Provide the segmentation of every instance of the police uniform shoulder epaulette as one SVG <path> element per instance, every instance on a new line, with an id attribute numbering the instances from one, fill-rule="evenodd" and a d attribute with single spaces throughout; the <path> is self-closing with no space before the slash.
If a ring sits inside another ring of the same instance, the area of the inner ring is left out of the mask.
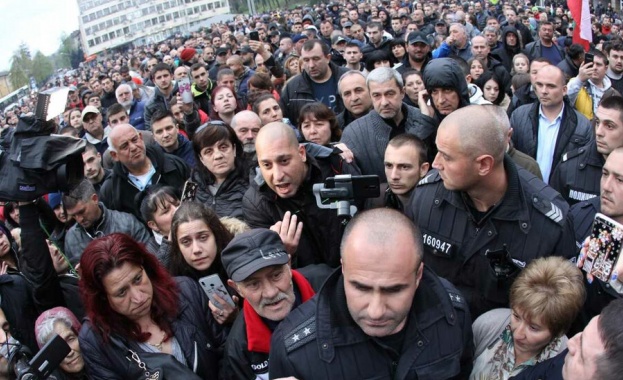
<path id="1" fill-rule="evenodd" d="M 541 194 L 532 194 L 532 203 L 534 207 L 548 218 L 554 222 L 561 225 L 563 224 L 565 217 L 566 211 L 568 211 L 568 206 L 566 207 L 559 205 L 555 204 L 553 201 L 548 199 Z"/>
<path id="2" fill-rule="evenodd" d="M 315 339 L 316 335 L 316 319 L 315 314 L 308 319 L 300 324 L 296 327 L 289 333 L 285 335 L 285 348 L 288 353 L 293 351 L 311 341 Z"/>
<path id="3" fill-rule="evenodd" d="M 436 182 L 441 181 L 441 178 L 438 172 L 435 170 L 434 172 L 430 173 L 423 178 L 418 182 L 417 186 L 420 186 Z"/>
<path id="4" fill-rule="evenodd" d="M 440 277 L 440 279 L 449 298 L 453 306 L 458 309 L 467 310 L 468 308 L 465 298 L 461 294 L 460 292 L 452 283 L 445 279 Z"/>
<path id="5" fill-rule="evenodd" d="M 562 157 L 561 162 L 565 162 L 571 159 L 580 155 L 586 151 L 586 148 L 584 147 L 580 147 L 580 148 L 564 153 Z"/>

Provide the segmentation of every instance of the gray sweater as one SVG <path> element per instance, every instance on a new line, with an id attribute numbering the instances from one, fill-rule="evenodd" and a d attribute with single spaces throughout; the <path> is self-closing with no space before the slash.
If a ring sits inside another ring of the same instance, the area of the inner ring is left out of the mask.
<path id="1" fill-rule="evenodd" d="M 370 113 L 356 120 L 347 126 L 344 130 L 341 140 L 353 153 L 357 164 L 363 175 L 370 175 L 374 174 L 379 176 L 382 183 L 387 181 L 384 169 L 384 154 L 390 138 L 392 127 L 385 122 L 376 111 L 372 110 Z M 438 124 L 434 119 L 424 115 L 417 108 L 406 105 L 407 110 L 405 131 L 414 135 L 428 143 L 434 142 L 434 138 Z"/>

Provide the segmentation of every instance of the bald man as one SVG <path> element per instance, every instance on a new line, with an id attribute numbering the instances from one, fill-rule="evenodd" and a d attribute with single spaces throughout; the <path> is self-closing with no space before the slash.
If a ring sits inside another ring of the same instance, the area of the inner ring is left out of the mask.
<path id="1" fill-rule="evenodd" d="M 473 347 L 470 316 L 463 295 L 447 281 L 440 278 L 423 263 L 423 249 L 420 231 L 400 212 L 389 209 L 376 209 L 360 213 L 348 224 L 342 240 L 341 253 L 342 270 L 333 272 L 316 296 L 290 313 L 273 334 L 270 356 L 269 378 L 293 376 L 302 379 L 322 378 L 331 379 L 404 379 L 427 378 L 434 379 L 467 378 L 472 368 Z"/>
<path id="2" fill-rule="evenodd" d="M 282 122 L 267 123 L 260 129 L 255 142 L 255 147 L 260 170 L 243 199 L 243 209 L 245 220 L 252 228 L 268 228 L 281 221 L 282 237 L 294 232 L 297 228 L 298 222 L 302 222 L 302 236 L 291 262 L 295 268 L 317 263 L 325 263 L 333 267 L 339 266 L 339 246 L 342 230 L 336 210 L 318 209 L 312 190 L 314 183 L 324 183 L 325 179 L 340 174 L 360 175 L 358 168 L 344 162 L 340 156 L 327 149 L 325 153 L 315 152 L 313 156 L 307 152 L 305 146 L 299 144 L 293 129 Z"/>
<path id="3" fill-rule="evenodd" d="M 566 98 L 567 89 L 565 75 L 557 66 L 547 65 L 538 70 L 533 85 L 538 99 L 535 103 L 524 105 L 514 110 L 510 118 L 511 126 L 514 131 L 512 139 L 516 148 L 536 159 L 542 173 L 544 182 L 549 183 L 550 176 L 560 162 L 563 154 L 581 147 L 589 142 L 593 134 L 589 120 L 572 106 Z"/>
<path id="4" fill-rule="evenodd" d="M 481 106 L 468 106 L 451 113 L 441 122 L 436 139 L 438 153 L 433 163 L 434 170 L 421 181 L 404 212 L 421 228 L 424 245 L 424 263 L 441 276 L 449 280 L 461 290 L 467 299 L 473 319 L 494 308 L 508 307 L 510 285 L 520 270 L 536 258 L 552 255 L 571 257 L 575 252 L 572 224 L 568 214 L 568 206 L 558 193 L 527 171 L 517 166 L 506 153 L 507 136 L 487 109 Z"/>
<path id="5" fill-rule="evenodd" d="M 246 101 L 248 89 L 248 81 L 255 72 L 248 67 L 243 65 L 243 62 L 241 57 L 237 55 L 233 55 L 227 59 L 226 63 L 229 68 L 234 72 L 235 80 L 235 91 L 238 96 L 243 100 L 244 104 L 244 108 L 246 108 Z"/>
<path id="6" fill-rule="evenodd" d="M 171 186 L 181 191 L 185 182 L 190 177 L 190 171 L 186 163 L 180 158 L 166 153 L 158 147 L 146 146 L 140 133 L 131 124 L 120 124 L 115 127 L 108 136 L 109 152 L 115 163 L 112 170 L 112 174 L 103 184 L 100 191 L 101 201 L 110 209 L 131 213 L 141 220 L 140 205 L 136 200 L 136 195 L 151 185 L 159 184 Z"/>

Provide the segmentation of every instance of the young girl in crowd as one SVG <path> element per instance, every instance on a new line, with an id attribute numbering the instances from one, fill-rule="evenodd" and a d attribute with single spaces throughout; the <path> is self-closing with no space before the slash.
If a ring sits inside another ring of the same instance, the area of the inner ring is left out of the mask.
<path id="1" fill-rule="evenodd" d="M 520 53 L 520 54 L 515 55 L 513 58 L 513 68 L 510 75 L 514 75 L 520 73 L 528 73 L 530 63 L 528 57 L 525 55 Z"/>
<path id="2" fill-rule="evenodd" d="M 473 82 L 475 81 L 482 75 L 486 68 L 486 65 L 482 59 L 478 58 L 471 58 L 468 62 L 468 64 L 470 68 L 470 74 Z"/>

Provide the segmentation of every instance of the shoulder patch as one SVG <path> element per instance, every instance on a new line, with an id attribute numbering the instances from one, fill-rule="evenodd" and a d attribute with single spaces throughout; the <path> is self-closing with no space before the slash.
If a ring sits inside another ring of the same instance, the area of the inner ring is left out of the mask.
<path id="1" fill-rule="evenodd" d="M 560 224 L 564 217 L 564 213 L 562 209 L 551 201 L 541 197 L 537 195 L 533 195 L 533 203 L 536 209 L 553 221 L 558 224 Z"/>
<path id="2" fill-rule="evenodd" d="M 586 149 L 583 147 L 564 153 L 562 157 L 561 162 L 565 162 L 568 161 L 568 160 L 578 156 L 583 153 Z"/>
<path id="3" fill-rule="evenodd" d="M 430 173 L 420 180 L 417 185 L 419 186 L 422 185 L 439 181 L 441 177 L 439 176 L 438 172 L 434 171 L 436 172 Z"/>
<path id="4" fill-rule="evenodd" d="M 315 339 L 316 331 L 316 319 L 315 315 L 300 324 L 295 328 L 290 333 L 285 336 L 285 347 L 287 352 L 289 353 L 311 341 Z"/>
<path id="5" fill-rule="evenodd" d="M 462 308 L 466 306 L 465 304 L 465 300 L 461 294 L 457 293 L 456 293 L 448 291 L 448 293 L 450 300 L 454 307 L 458 307 Z"/>

